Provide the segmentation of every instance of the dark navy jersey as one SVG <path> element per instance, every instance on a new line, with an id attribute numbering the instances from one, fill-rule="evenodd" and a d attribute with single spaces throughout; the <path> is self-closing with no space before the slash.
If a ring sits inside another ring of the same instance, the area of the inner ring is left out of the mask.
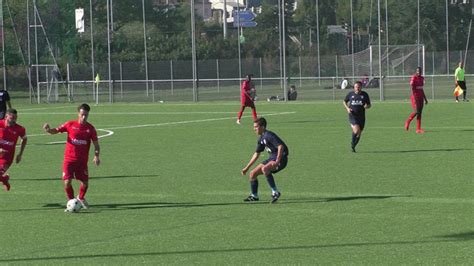
<path id="1" fill-rule="evenodd" d="M 344 100 L 352 110 L 352 115 L 359 117 L 364 117 L 365 115 L 365 110 L 364 106 L 365 104 L 369 105 L 371 104 L 369 96 L 365 91 L 360 91 L 359 95 L 353 91 L 347 94 Z"/>
<path id="2" fill-rule="evenodd" d="M 7 91 L 4 90 L 0 90 L 0 112 L 1 112 L 5 113 L 7 108 L 6 102 L 9 101 L 10 101 L 10 97 Z"/>
<path id="3" fill-rule="evenodd" d="M 283 145 L 282 156 L 288 156 L 289 152 L 288 148 L 284 142 L 274 133 L 270 131 L 266 130 L 260 137 L 257 144 L 256 152 L 259 153 L 263 152 L 266 149 L 270 153 L 270 157 L 272 157 L 276 158 L 276 157 L 278 153 L 278 147 L 279 145 Z"/>

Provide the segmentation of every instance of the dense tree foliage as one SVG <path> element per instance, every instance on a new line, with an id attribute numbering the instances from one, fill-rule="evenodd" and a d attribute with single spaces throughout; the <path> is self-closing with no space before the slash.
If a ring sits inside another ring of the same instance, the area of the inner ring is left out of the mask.
<path id="1" fill-rule="evenodd" d="M 347 38 L 352 37 L 356 42 L 356 50 L 364 49 L 370 44 L 376 44 L 378 35 L 377 12 L 377 0 L 352 0 L 354 32 L 350 35 L 350 0 L 285 0 L 285 38 L 288 55 L 315 55 L 317 46 L 316 37 L 316 2 L 319 3 L 319 22 L 320 50 L 321 54 L 347 53 Z M 52 52 L 60 63 L 91 63 L 91 45 L 89 0 L 64 1 L 56 0 L 37 0 L 38 13 L 44 28 L 30 28 L 30 58 L 35 58 L 35 29 L 37 32 L 38 52 L 41 63 L 52 62 Z M 191 13 L 189 4 L 173 6 L 157 5 L 154 1 L 146 0 L 145 8 L 148 61 L 187 59 L 191 59 Z M 144 61 L 144 50 L 142 0 L 130 0 L 128 1 L 113 1 L 113 26 L 110 30 L 112 58 L 113 62 L 124 61 Z M 279 55 L 279 35 L 278 0 L 263 0 L 261 10 L 256 19 L 258 26 L 254 28 L 243 28 L 243 34 L 246 40 L 242 45 L 242 57 L 252 57 L 273 58 Z M 381 6 L 382 45 L 386 43 L 386 34 L 388 30 L 389 44 L 415 44 L 417 40 L 417 1 L 388 1 L 388 28 L 386 22 L 385 0 L 380 0 Z M 6 42 L 6 62 L 11 65 L 21 64 L 24 57 L 28 54 L 26 0 L 4 1 L 4 23 Z M 217 58 L 236 58 L 238 38 L 236 28 L 229 25 L 229 35 L 227 39 L 223 39 L 222 26 L 214 22 L 205 22 L 197 16 L 196 23 L 197 55 L 202 60 Z M 442 51 L 446 49 L 446 37 L 445 0 L 420 0 L 420 29 L 421 41 L 428 51 Z M 449 4 L 449 39 L 450 50 L 465 49 L 468 28 L 471 17 L 471 5 Z M 107 1 L 92 0 L 92 20 L 95 58 L 96 62 L 105 62 L 107 58 Z M 79 7 L 83 7 L 85 12 L 86 32 L 77 34 L 74 19 L 74 10 Z M 348 35 L 328 33 L 328 25 L 347 25 Z M 40 24 L 40 20 L 34 21 L 34 10 L 29 0 L 30 25 Z M 18 42 L 22 50 L 20 53 Z"/>

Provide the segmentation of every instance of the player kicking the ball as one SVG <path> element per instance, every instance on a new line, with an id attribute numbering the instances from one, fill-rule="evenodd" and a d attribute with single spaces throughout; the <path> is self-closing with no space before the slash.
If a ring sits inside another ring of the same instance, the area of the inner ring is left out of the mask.
<path id="1" fill-rule="evenodd" d="M 63 166 L 63 179 L 66 193 L 68 200 L 74 199 L 74 191 L 72 185 L 72 180 L 73 178 L 77 180 L 81 183 L 77 198 L 85 210 L 89 207 L 85 197 L 88 187 L 88 182 L 89 178 L 88 173 L 88 163 L 90 144 L 92 142 L 95 148 L 93 162 L 97 167 L 100 163 L 99 155 L 100 149 L 97 134 L 93 125 L 87 122 L 90 109 L 90 106 L 86 104 L 82 104 L 77 108 L 78 116 L 77 120 L 69 121 L 56 128 L 50 128 L 50 125 L 46 123 L 43 127 L 46 132 L 52 135 L 59 133 L 67 132 L 67 138 Z"/>
<path id="2" fill-rule="evenodd" d="M 266 130 L 267 123 L 264 117 L 259 117 L 254 123 L 254 130 L 259 137 L 256 150 L 249 162 L 241 171 L 242 175 L 245 175 L 249 169 L 256 161 L 259 157 L 261 152 L 263 152 L 266 148 L 270 154 L 269 158 L 258 165 L 250 172 L 249 178 L 251 189 L 251 193 L 244 201 L 250 202 L 250 201 L 259 201 L 258 192 L 258 181 L 257 177 L 262 174 L 266 176 L 268 183 L 272 190 L 272 198 L 271 203 L 275 203 L 281 195 L 276 186 L 274 179 L 273 174 L 282 170 L 287 166 L 289 152 L 288 148 L 284 142 L 273 132 Z"/>

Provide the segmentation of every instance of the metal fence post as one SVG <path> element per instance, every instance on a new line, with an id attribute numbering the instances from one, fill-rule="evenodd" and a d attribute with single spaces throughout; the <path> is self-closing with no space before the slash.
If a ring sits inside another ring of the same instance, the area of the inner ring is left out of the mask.
<path id="1" fill-rule="evenodd" d="M 155 103 L 155 84 L 154 80 L 150 81 L 152 82 L 152 102 Z"/>
<path id="2" fill-rule="evenodd" d="M 119 62 L 119 66 L 120 78 L 120 87 L 121 95 L 121 99 L 123 99 L 123 71 L 122 62 Z"/>
<path id="3" fill-rule="evenodd" d="M 174 82 L 173 67 L 173 62 L 174 61 L 170 60 L 170 71 L 171 69 L 170 73 L 171 87 L 171 94 L 173 97 L 174 93 Z"/>
<path id="4" fill-rule="evenodd" d="M 219 71 L 220 73 L 219 68 L 219 59 L 216 59 L 216 74 L 217 82 L 216 80 L 217 84 L 217 91 L 219 94 L 220 90 L 220 80 L 219 80 L 220 78 Z"/>

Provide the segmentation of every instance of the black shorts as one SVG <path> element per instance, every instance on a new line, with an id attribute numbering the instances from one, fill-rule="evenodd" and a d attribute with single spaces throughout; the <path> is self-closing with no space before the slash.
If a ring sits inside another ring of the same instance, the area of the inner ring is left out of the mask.
<path id="1" fill-rule="evenodd" d="M 467 90 L 466 84 L 465 81 L 457 81 L 457 82 L 459 86 L 463 91 Z"/>
<path id="2" fill-rule="evenodd" d="M 353 114 L 349 114 L 349 121 L 351 125 L 359 125 L 359 126 L 363 131 L 365 124 L 365 116 L 354 116 Z"/>
<path id="3" fill-rule="evenodd" d="M 286 168 L 288 162 L 288 158 L 287 156 L 283 156 L 281 159 L 280 164 L 275 169 L 270 172 L 272 173 L 276 173 Z M 261 163 L 265 165 L 267 164 L 267 163 L 271 161 L 275 161 L 277 159 L 273 157 L 271 157 Z"/>

